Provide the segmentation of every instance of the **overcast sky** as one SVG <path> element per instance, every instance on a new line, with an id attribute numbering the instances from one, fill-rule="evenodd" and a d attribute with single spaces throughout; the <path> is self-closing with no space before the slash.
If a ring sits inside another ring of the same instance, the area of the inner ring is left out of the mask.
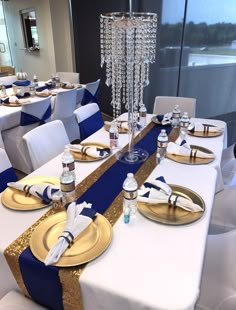
<path id="1" fill-rule="evenodd" d="M 187 22 L 192 21 L 195 23 L 205 22 L 208 24 L 213 24 L 219 22 L 227 22 L 236 23 L 236 0 L 188 0 Z M 184 0 L 163 0 L 163 6 L 162 23 L 174 23 L 182 21 L 184 12 Z"/>

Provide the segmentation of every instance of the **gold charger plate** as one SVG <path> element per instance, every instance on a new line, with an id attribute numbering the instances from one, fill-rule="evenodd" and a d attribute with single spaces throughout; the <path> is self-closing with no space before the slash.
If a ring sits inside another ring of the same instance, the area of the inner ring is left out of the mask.
<path id="1" fill-rule="evenodd" d="M 170 159 L 179 163 L 186 164 L 194 165 L 207 164 L 213 161 L 214 161 L 215 158 L 191 158 L 187 156 L 173 155 L 175 154 L 166 153 L 166 157 L 169 159 Z M 190 145 L 191 148 L 194 152 L 194 150 L 198 150 L 204 152 L 208 154 L 213 154 L 213 152 L 207 148 L 195 145 Z"/>
<path id="2" fill-rule="evenodd" d="M 108 157 L 111 153 L 111 149 L 109 145 L 101 143 L 93 142 L 81 142 L 80 145 L 85 146 L 92 147 L 96 147 L 100 149 L 107 148 L 109 149 L 109 151 L 107 155 L 101 158 L 94 158 L 85 154 L 80 153 L 82 152 L 77 152 L 70 149 L 71 154 L 74 156 L 75 161 L 90 162 L 102 160 Z"/>
<path id="3" fill-rule="evenodd" d="M 220 136 L 223 132 L 224 131 L 211 132 L 207 132 L 197 131 L 195 132 L 187 131 L 188 134 L 192 136 L 199 137 L 215 137 Z M 202 124 L 209 127 L 216 127 L 216 126 L 209 124 Z"/>
<path id="4" fill-rule="evenodd" d="M 78 236 L 74 240 L 74 244 L 63 253 L 58 262 L 53 265 L 60 267 L 68 267 L 83 264 L 96 258 L 106 250 L 112 239 L 112 227 L 106 218 L 100 214 L 98 212 L 94 221 Z M 35 230 L 31 236 L 30 247 L 33 254 L 37 259 L 43 262 L 45 259 L 50 249 L 57 240 L 59 236 L 62 232 L 66 221 L 66 212 L 64 211 L 53 215 L 44 220 Z"/>
<path id="5" fill-rule="evenodd" d="M 128 132 L 128 130 L 127 129 L 118 127 L 118 132 L 121 134 L 127 134 Z M 109 132 L 110 129 L 110 125 L 106 124 L 104 126 L 105 130 Z M 123 121 L 126 122 L 128 121 Z"/>
<path id="6" fill-rule="evenodd" d="M 44 203 L 40 200 L 40 199 L 31 195 L 32 196 L 26 196 L 26 193 L 9 187 L 3 191 L 1 198 L 1 201 L 4 206 L 10 209 L 25 211 L 34 210 L 46 207 L 48 205 Z M 20 183 L 32 185 L 35 184 L 47 183 L 53 185 L 59 185 L 61 181 L 57 178 L 48 176 L 37 176 L 39 177 L 34 177 L 26 179 L 19 181 Z"/>
<path id="7" fill-rule="evenodd" d="M 22 106 L 22 103 L 16 102 L 13 102 L 9 103 L 3 103 L 2 105 L 10 107 L 18 107 Z"/>
<path id="8" fill-rule="evenodd" d="M 146 217 L 156 222 L 163 224 L 176 226 L 188 224 L 195 222 L 201 218 L 205 210 L 205 204 L 202 198 L 195 192 L 189 189 L 182 186 L 169 184 L 173 191 L 173 194 L 178 195 L 190 200 L 203 208 L 203 212 L 194 212 L 196 213 L 189 212 L 179 207 L 175 208 L 172 206 L 168 206 L 168 203 L 154 204 L 150 204 L 142 202 L 138 202 L 138 211 Z"/>
<path id="9" fill-rule="evenodd" d="M 49 90 L 48 92 L 38 92 L 34 93 L 37 95 L 35 96 L 42 97 L 47 97 L 51 95 L 52 94 Z"/>

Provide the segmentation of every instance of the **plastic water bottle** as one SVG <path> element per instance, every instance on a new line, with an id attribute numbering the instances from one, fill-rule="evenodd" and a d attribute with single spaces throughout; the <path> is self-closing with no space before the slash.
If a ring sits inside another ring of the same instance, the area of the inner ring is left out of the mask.
<path id="1" fill-rule="evenodd" d="M 146 107 L 143 103 L 140 107 L 139 112 L 139 122 L 142 128 L 146 127 L 146 126 L 147 120 L 146 122 L 147 111 Z"/>
<path id="2" fill-rule="evenodd" d="M 137 208 L 137 202 L 136 204 L 137 195 L 138 185 L 133 173 L 128 173 L 126 178 L 123 184 L 123 209 L 124 215 L 126 215 L 128 210 L 130 211 L 130 215 L 135 215 Z"/>
<path id="3" fill-rule="evenodd" d="M 157 164 L 161 162 L 160 161 L 164 159 L 166 154 L 166 151 L 168 143 L 168 136 L 165 129 L 162 129 L 159 135 L 158 134 L 157 143 L 157 155 L 156 153 L 157 160 Z"/>
<path id="4" fill-rule="evenodd" d="M 119 131 L 117 125 L 115 121 L 113 121 L 110 126 L 109 132 L 110 146 L 113 149 L 117 148 L 118 146 Z"/>
<path id="5" fill-rule="evenodd" d="M 63 167 L 67 167 L 69 168 L 69 172 L 72 176 L 74 181 L 76 180 L 75 167 L 75 161 L 73 156 L 70 152 L 69 149 L 66 148 L 64 151 L 63 155 L 62 156 L 62 167 L 65 168 Z"/>
<path id="6" fill-rule="evenodd" d="M 180 130 L 181 132 L 185 132 L 186 134 L 187 130 L 188 126 L 189 126 L 190 120 L 187 112 L 184 112 L 180 120 Z"/>
<path id="7" fill-rule="evenodd" d="M 38 85 L 38 79 L 35 73 L 33 76 L 33 83 L 36 88 Z"/>
<path id="8" fill-rule="evenodd" d="M 63 204 L 66 204 L 74 201 L 76 197 L 75 196 L 75 182 L 71 173 L 70 172 L 68 167 L 64 167 L 60 179 L 60 186 L 62 194 L 62 200 Z"/>
<path id="9" fill-rule="evenodd" d="M 172 113 L 172 127 L 175 128 L 179 128 L 180 119 L 181 115 L 181 111 L 179 107 L 179 105 L 176 105 Z"/>

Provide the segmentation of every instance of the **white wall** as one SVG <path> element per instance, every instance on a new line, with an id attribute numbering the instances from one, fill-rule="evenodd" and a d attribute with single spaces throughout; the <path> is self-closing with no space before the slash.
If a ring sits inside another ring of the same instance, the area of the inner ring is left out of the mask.
<path id="1" fill-rule="evenodd" d="M 69 18 L 69 0 L 12 0 L 5 3 L 6 21 L 8 32 L 13 61 L 13 65 L 16 67 L 16 71 L 22 70 L 28 73 L 28 78 L 31 79 L 35 73 L 40 80 L 48 80 L 51 76 L 51 74 L 60 71 L 73 71 L 73 64 L 71 36 Z M 24 50 L 24 41 L 20 15 L 20 10 L 31 8 L 34 9 L 36 13 L 40 51 L 36 52 L 29 52 Z M 53 29 L 59 25 L 54 20 L 59 17 L 62 21 L 63 25 L 61 28 L 63 30 Z M 62 56 L 62 48 L 64 51 L 64 59 Z M 65 49 L 65 41 L 67 45 Z"/>

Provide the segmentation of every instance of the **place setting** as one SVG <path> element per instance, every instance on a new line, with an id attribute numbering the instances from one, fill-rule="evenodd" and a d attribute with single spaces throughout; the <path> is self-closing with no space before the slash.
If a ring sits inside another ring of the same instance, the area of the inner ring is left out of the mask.
<path id="1" fill-rule="evenodd" d="M 73 156 L 75 160 L 75 161 L 86 162 L 100 161 L 108 157 L 112 154 L 112 151 L 110 146 L 106 144 L 97 142 L 82 142 L 79 144 L 69 144 L 65 146 L 68 150 L 69 149 Z"/>
<path id="2" fill-rule="evenodd" d="M 167 146 L 166 153 L 166 158 L 170 159 L 179 163 L 192 165 L 196 165 L 207 164 L 215 160 L 215 154 L 209 149 L 201 146 L 190 144 L 188 144 L 186 140 L 179 136 L 177 140 L 174 142 L 169 142 Z"/>
<path id="3" fill-rule="evenodd" d="M 155 123 L 156 124 L 165 126 L 173 124 L 172 123 L 172 112 L 170 112 L 165 114 L 161 115 L 163 114 L 154 115 L 151 119 L 151 121 Z"/>
<path id="4" fill-rule="evenodd" d="M 116 120 L 115 122 L 118 129 L 118 133 L 120 134 L 124 134 L 128 133 L 129 129 L 128 125 L 128 121 L 126 120 Z M 109 132 L 110 128 L 112 124 L 112 122 L 107 121 L 103 122 L 105 123 L 105 130 Z"/>
<path id="5" fill-rule="evenodd" d="M 21 211 L 26 211 L 35 210 L 51 206 L 53 205 L 53 201 L 57 201 L 61 199 L 60 182 L 58 178 L 47 176 L 38 176 L 20 180 L 22 181 L 8 183 L 8 187 L 4 190 L 1 196 L 1 201 L 3 206 L 10 209 Z"/>
<path id="6" fill-rule="evenodd" d="M 187 132 L 188 134 L 197 137 L 215 137 L 219 136 L 224 133 L 224 128 L 221 128 L 217 126 L 210 124 L 205 124 L 198 122 L 194 122 L 196 123 L 190 123 L 187 129 L 188 129 Z"/>
<path id="7" fill-rule="evenodd" d="M 140 187 L 138 191 L 137 202 L 137 207 L 140 213 L 149 219 L 162 224 L 176 226 L 189 224 L 194 222 L 198 220 L 203 216 L 205 209 L 205 204 L 203 200 L 200 195 L 188 188 L 179 185 L 173 184 L 167 184 L 163 176 L 160 176 L 155 179 L 145 183 Z"/>
<path id="8" fill-rule="evenodd" d="M 70 267 L 86 263 L 96 258 L 106 250 L 112 239 L 112 227 L 105 217 L 95 211 L 90 203 L 84 202 L 80 204 L 76 204 L 76 202 L 71 202 L 64 211 L 51 215 L 37 226 L 32 235 L 30 241 L 30 248 L 33 254 L 39 261 L 43 262 L 46 266 L 51 265 L 59 267 Z"/>

